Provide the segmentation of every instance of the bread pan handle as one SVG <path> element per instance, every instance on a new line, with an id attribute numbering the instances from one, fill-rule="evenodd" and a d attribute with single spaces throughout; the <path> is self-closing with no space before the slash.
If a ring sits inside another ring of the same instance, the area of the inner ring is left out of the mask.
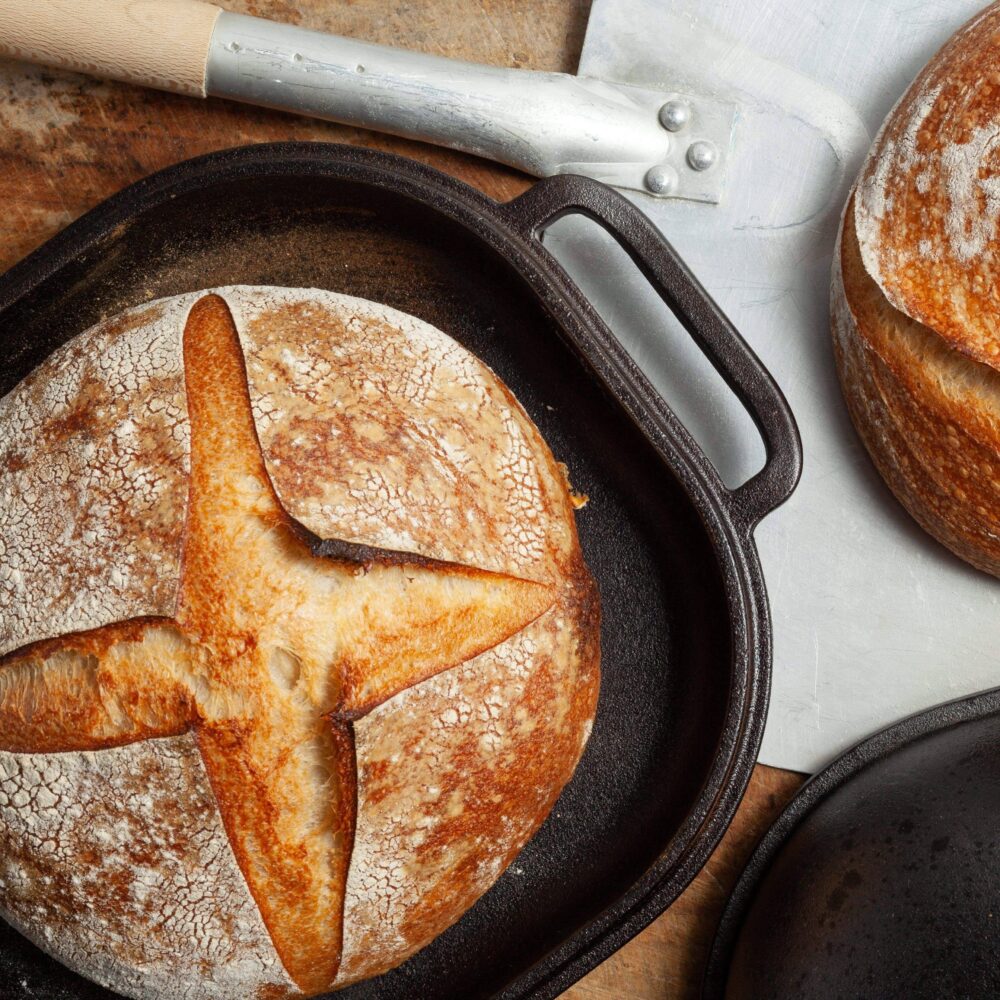
<path id="1" fill-rule="evenodd" d="M 767 456 L 763 468 L 740 487 L 730 490 L 689 434 L 684 433 L 724 496 L 734 521 L 749 531 L 767 514 L 785 501 L 793 491 L 801 474 L 802 454 L 798 429 L 784 395 L 753 351 L 658 229 L 629 201 L 609 187 L 584 177 L 568 175 L 543 180 L 504 207 L 508 220 L 525 238 L 538 239 L 543 229 L 563 216 L 580 213 L 605 229 L 625 251 L 694 340 L 750 414 L 763 440 Z"/>

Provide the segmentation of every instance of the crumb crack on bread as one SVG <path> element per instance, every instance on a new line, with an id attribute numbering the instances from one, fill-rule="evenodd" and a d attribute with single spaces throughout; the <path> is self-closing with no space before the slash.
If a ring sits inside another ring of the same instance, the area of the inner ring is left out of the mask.
<path id="1" fill-rule="evenodd" d="M 496 648 L 554 608 L 554 585 L 481 568 L 365 547 L 363 563 L 351 558 L 350 546 L 329 545 L 325 556 L 310 546 L 310 534 L 287 513 L 269 476 L 255 424 L 243 350 L 229 309 L 224 299 L 211 294 L 193 304 L 184 330 L 183 355 L 190 437 L 190 477 L 176 614 L 116 623 L 12 650 L 0 662 L 0 749 L 21 755 L 90 751 L 193 732 L 236 859 L 285 969 L 301 992 L 317 993 L 334 985 L 342 960 L 345 894 L 356 828 L 357 770 L 354 723 L 413 686 Z"/>

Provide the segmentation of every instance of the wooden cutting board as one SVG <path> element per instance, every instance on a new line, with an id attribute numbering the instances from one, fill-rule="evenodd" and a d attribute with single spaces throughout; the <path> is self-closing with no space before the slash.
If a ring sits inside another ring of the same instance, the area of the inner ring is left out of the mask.
<path id="1" fill-rule="evenodd" d="M 464 155 L 421 144 L 234 104 L 202 102 L 0 60 L 0 248 L 0 270 L 5 270 L 77 217 L 128 184 L 179 160 L 239 144 L 285 139 L 339 141 L 402 153 L 463 179 L 497 200 L 508 200 L 523 191 L 532 181 L 515 171 Z M 462 5 L 446 0 L 220 0 L 227 9 L 382 43 L 496 65 L 574 72 L 585 32 L 590 0 L 484 0 Z M 704 960 L 723 903 L 752 846 L 802 782 L 802 776 L 759 766 L 734 824 L 702 873 L 669 911 L 632 942 L 564 995 L 572 1000 L 678 1000 L 697 997 Z"/>

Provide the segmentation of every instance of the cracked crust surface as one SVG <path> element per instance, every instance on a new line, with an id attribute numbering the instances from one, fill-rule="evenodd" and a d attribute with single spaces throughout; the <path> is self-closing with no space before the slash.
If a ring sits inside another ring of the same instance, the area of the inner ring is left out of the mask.
<path id="1" fill-rule="evenodd" d="M 955 553 L 984 571 L 1000 576 L 1000 221 L 1000 75 L 996 69 L 1000 43 L 1000 5 L 993 4 L 959 30 L 923 70 L 884 124 L 847 207 L 835 264 L 831 311 L 838 369 L 851 417 L 885 481 L 917 521 Z"/>
<path id="2" fill-rule="evenodd" d="M 0 508 L 4 513 L 4 530 L 0 538 L 0 655 L 28 643 L 70 631 L 94 628 L 141 615 L 170 615 L 175 609 L 187 488 L 189 442 L 181 349 L 184 303 L 165 302 L 138 309 L 73 340 L 0 401 Z"/>
<path id="3" fill-rule="evenodd" d="M 189 404 L 168 437 L 159 424 L 143 439 L 175 462 L 183 498 L 162 536 L 164 551 L 182 551 L 161 575 L 155 600 L 130 562 L 111 583 L 135 620 L 121 624 L 76 616 L 89 631 L 59 640 L 60 629 L 38 636 L 17 612 L 0 615 L 10 653 L 0 664 L 0 831 L 9 855 L 35 859 L 18 883 L 0 867 L 0 911 L 78 971 L 131 996 L 276 998 L 343 985 L 396 965 L 449 925 L 490 885 L 542 820 L 578 761 L 592 721 L 598 685 L 598 614 L 595 589 L 580 558 L 566 482 L 533 425 L 491 372 L 431 327 L 382 307 L 318 291 L 222 288 L 219 297 L 185 296 L 151 305 L 83 334 L 45 364 L 72 368 L 88 357 L 87 342 L 127 340 L 170 317 L 187 335 L 172 336 Z M 96 867 L 119 887 L 110 903 L 73 876 L 94 854 L 84 806 L 95 795 L 109 811 L 133 801 L 138 774 L 170 833 L 150 827 L 145 854 L 165 850 L 165 862 L 137 865 L 130 845 Z M 61 761 L 60 818 L 49 853 L 32 840 L 33 812 L 52 760 Z M 216 335 L 198 325 L 211 310 L 234 317 L 231 357 L 240 358 L 238 392 L 210 347 L 199 361 L 185 348 Z M 369 547 L 361 564 L 318 558 L 309 551 L 310 534 Z M 124 413 L 137 414 L 144 382 L 118 369 L 111 375 Z M 146 946 L 137 930 L 157 903 L 180 916 Z M 189 881 L 192 864 L 205 866 L 211 883 L 192 901 Z M 65 501 L 71 513 L 90 496 L 86 480 Z M 72 436 L 48 435 L 49 448 L 78 449 Z M 198 832 L 205 854 L 192 856 L 184 837 Z M 57 609 L 66 589 L 38 597 Z M 227 946 L 221 926 L 239 933 Z"/>
<path id="4" fill-rule="evenodd" d="M 495 881 L 548 814 L 572 772 L 589 736 L 598 683 L 599 613 L 596 588 L 566 584 L 552 610 L 507 641 L 461 667 L 405 691 L 361 720 L 355 729 L 358 750 L 359 818 L 345 901 L 344 959 L 338 986 L 397 965 L 392 956 L 413 954 L 442 928 L 451 925 Z"/>
<path id="5" fill-rule="evenodd" d="M 894 308 L 928 327 L 959 353 L 996 368 L 1000 367 L 1000 304 L 997 290 L 1000 277 L 1000 161 L 1000 4 L 991 5 L 961 28 L 925 67 L 885 122 L 858 182 L 854 213 L 861 254 L 866 267 Z"/>
<path id="6" fill-rule="evenodd" d="M 297 993 L 280 963 L 229 846 L 194 738 L 182 735 L 105 751 L 40 755 L 0 754 L 0 879 L 3 916 L 40 947 L 118 993 L 147 1000 L 247 1000 L 247 983 L 273 987 L 271 997 Z M 82 899 L 87 901 L 94 927 L 80 930 Z M 204 967 L 177 971 L 179 955 Z"/>
<path id="7" fill-rule="evenodd" d="M 548 579 L 556 558 L 565 557 L 575 543 L 571 520 L 561 516 L 567 491 L 548 463 L 537 461 L 545 443 L 504 385 L 479 361 L 436 328 L 386 307 L 373 305 L 361 314 L 348 298 L 328 294 L 317 300 L 294 289 L 272 289 L 264 295 L 227 292 L 246 354 L 250 391 L 265 461 L 279 498 L 290 514 L 316 534 L 532 578 Z M 318 398 L 331 401 L 325 409 L 316 407 Z"/>

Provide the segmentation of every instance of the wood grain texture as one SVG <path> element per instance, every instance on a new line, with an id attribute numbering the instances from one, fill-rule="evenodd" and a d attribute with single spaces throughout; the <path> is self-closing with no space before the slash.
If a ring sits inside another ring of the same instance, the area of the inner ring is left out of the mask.
<path id="1" fill-rule="evenodd" d="M 7 268 L 75 218 L 126 185 L 164 167 L 190 157 L 241 144 L 285 140 L 337 141 L 399 152 L 461 177 L 497 199 L 506 200 L 526 189 L 531 179 L 509 168 L 498 167 L 470 156 L 362 130 L 216 100 L 204 101 L 12 62 L 0 60 L 0 199 L 7 207 L 0 217 L 0 269 Z M 388 0 L 224 0 L 224 9 L 431 53 L 506 66 L 562 71 L 576 69 L 590 0 L 484 0 L 457 5 L 447 0 L 413 0 L 402 5 Z"/>
<path id="2" fill-rule="evenodd" d="M 649 927 L 563 995 L 564 1000 L 698 1000 L 701 982 L 716 927 L 728 896 L 755 845 L 804 781 L 804 775 L 758 765 L 734 822 L 705 867 L 671 908 Z"/>
<path id="3" fill-rule="evenodd" d="M 186 95 L 204 97 L 207 60 L 212 33 L 221 8 L 195 0 L 55 0 L 0 0 L 0 54 L 41 64 L 129 82 Z"/>
<path id="4" fill-rule="evenodd" d="M 470 156 L 355 129 L 217 101 L 206 102 L 0 60 L 0 194 L 7 210 L 0 215 L 0 269 L 10 266 L 78 216 L 130 182 L 184 158 L 243 143 L 295 139 L 344 142 L 402 153 L 456 176 L 500 200 L 512 198 L 530 185 L 531 178 Z M 351 0 L 221 0 L 226 9 L 422 51 L 505 66 L 571 72 L 577 68 L 590 0 L 479 0 L 458 6 L 450 0 Z M 568 1000 L 693 1000 L 698 994 L 702 967 L 726 896 L 756 840 L 801 784 L 802 776 L 759 766 L 729 833 L 704 870 L 673 907 L 632 942 L 567 992 Z"/>

